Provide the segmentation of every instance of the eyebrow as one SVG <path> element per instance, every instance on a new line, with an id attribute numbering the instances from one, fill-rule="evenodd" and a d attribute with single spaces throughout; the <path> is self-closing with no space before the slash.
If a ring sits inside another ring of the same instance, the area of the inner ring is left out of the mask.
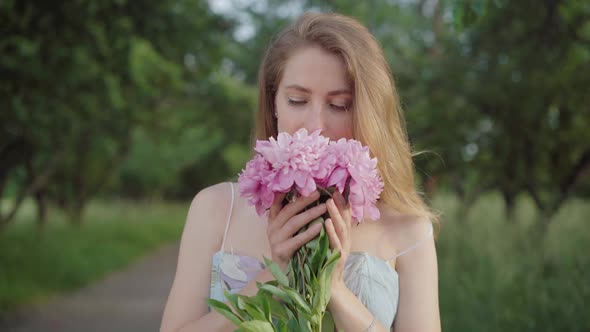
<path id="1" fill-rule="evenodd" d="M 348 94 L 350 95 L 352 94 L 350 90 L 348 89 L 339 89 L 337 90 L 331 91 L 326 95 L 331 96 L 332 96 L 344 94 Z M 306 93 L 311 93 L 311 90 L 308 89 L 296 84 L 286 86 L 286 89 L 293 89 Z"/>

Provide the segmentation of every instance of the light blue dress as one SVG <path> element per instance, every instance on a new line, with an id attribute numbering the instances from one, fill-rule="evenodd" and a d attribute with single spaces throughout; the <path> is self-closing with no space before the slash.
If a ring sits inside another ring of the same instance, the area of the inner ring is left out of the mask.
<path id="1" fill-rule="evenodd" d="M 392 327 L 396 316 L 399 299 L 399 276 L 397 272 L 388 262 L 412 250 L 432 235 L 432 226 L 426 237 L 409 248 L 387 260 L 362 252 L 352 252 L 348 256 L 343 273 L 344 282 L 347 286 L 384 327 Z M 265 268 L 264 264 L 254 257 L 239 255 L 224 251 L 225 240 L 232 214 L 234 193 L 233 184 L 230 183 L 232 191 L 232 201 L 221 249 L 213 255 L 212 265 L 210 298 L 225 302 L 224 290 L 237 294 L 248 282 L 256 277 L 257 273 Z"/>

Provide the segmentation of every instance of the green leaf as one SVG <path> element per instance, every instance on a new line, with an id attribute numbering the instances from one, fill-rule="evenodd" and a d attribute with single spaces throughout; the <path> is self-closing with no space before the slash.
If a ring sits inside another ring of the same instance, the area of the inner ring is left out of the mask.
<path id="1" fill-rule="evenodd" d="M 247 332 L 274 332 L 274 330 L 272 326 L 269 322 L 258 320 L 254 320 L 252 321 L 244 322 L 239 325 L 239 329 L 242 331 Z"/>
<path id="2" fill-rule="evenodd" d="M 289 280 L 289 285 L 295 285 L 296 280 L 294 272 L 294 266 L 296 265 L 293 259 L 291 259 L 289 264 L 288 267 L 287 275 Z"/>
<path id="3" fill-rule="evenodd" d="M 287 306 L 275 299 L 271 297 L 269 297 L 268 301 L 270 308 L 270 312 L 272 317 L 284 322 L 288 321 L 289 317 Z"/>
<path id="4" fill-rule="evenodd" d="M 249 297 L 244 295 L 238 295 L 238 303 L 241 309 L 243 309 L 255 320 L 266 320 L 265 314 L 263 311 L 263 306 L 261 302 L 260 304 L 260 299 L 256 296 Z"/>
<path id="5" fill-rule="evenodd" d="M 308 264 L 306 264 L 308 263 L 304 264 L 304 270 L 306 281 L 310 281 L 311 279 L 311 272 Z"/>
<path id="6" fill-rule="evenodd" d="M 314 294 L 312 301 L 312 313 L 315 314 L 321 313 L 322 310 L 325 310 L 325 307 L 322 307 L 321 299 L 323 294 L 322 289 L 320 286 L 319 279 L 318 281 L 315 277 L 313 281 L 313 288 L 317 290 Z"/>
<path id="7" fill-rule="evenodd" d="M 208 305 L 215 309 L 217 311 L 232 322 L 233 323 L 238 326 L 242 323 L 242 320 L 232 312 L 231 308 L 224 303 L 214 299 L 207 299 L 207 301 Z"/>
<path id="8" fill-rule="evenodd" d="M 308 303 L 302 298 L 300 294 L 295 291 L 291 289 L 284 289 L 284 290 L 289 296 L 297 306 L 299 309 L 303 310 L 304 313 L 311 314 L 311 308 L 310 308 Z"/>
<path id="9" fill-rule="evenodd" d="M 304 245 L 304 247 L 308 249 L 313 250 L 318 247 L 319 237 L 316 236 L 316 237 L 311 240 Z"/>
<path id="10" fill-rule="evenodd" d="M 329 266 L 335 264 L 340 257 L 341 255 L 342 254 L 338 251 L 335 252 L 331 254 L 323 268 L 324 269 L 328 268 Z"/>
<path id="11" fill-rule="evenodd" d="M 329 240 L 327 234 L 323 227 L 320 232 L 319 243 L 318 249 L 314 251 L 311 261 L 312 267 L 311 265 L 311 270 L 317 274 L 324 262 L 328 256 Z"/>
<path id="12" fill-rule="evenodd" d="M 288 321 L 286 320 L 280 320 L 276 322 L 275 327 L 277 332 L 287 332 L 289 331 L 288 326 L 286 322 Z"/>
<path id="13" fill-rule="evenodd" d="M 294 282 L 289 286 L 300 294 L 304 294 L 305 290 L 305 281 L 306 283 L 304 267 L 303 265 L 306 261 L 306 254 L 307 248 L 300 248 L 296 253 L 292 260 L 296 262 L 293 267 L 293 274 Z M 303 264 L 300 264 L 301 261 Z"/>
<path id="14" fill-rule="evenodd" d="M 319 291 L 317 295 L 318 299 L 316 303 L 318 307 L 322 308 L 326 307 L 330 299 L 331 294 L 330 290 L 331 278 L 333 271 L 341 255 L 339 251 L 332 254 L 322 269 L 318 277 L 319 287 L 318 285 Z"/>
<path id="15" fill-rule="evenodd" d="M 269 259 L 265 257 L 264 256 L 264 260 L 266 265 L 267 266 L 274 277 L 282 286 L 288 287 L 289 285 L 289 281 L 283 270 L 276 263 Z"/>
<path id="16" fill-rule="evenodd" d="M 291 331 L 299 331 L 300 329 L 299 322 L 296 317 L 292 317 L 287 323 L 288 330 Z"/>
<path id="17" fill-rule="evenodd" d="M 260 289 L 267 291 L 272 294 L 276 296 L 282 300 L 288 303 L 292 303 L 293 302 L 287 293 L 279 288 L 270 284 L 266 283 L 262 285 L 261 285 Z"/>
<path id="18" fill-rule="evenodd" d="M 227 291 L 224 291 L 225 297 L 234 309 L 234 313 L 238 316 L 243 320 L 248 320 L 245 318 L 250 318 L 248 314 L 243 310 L 239 308 L 238 299 L 238 294 L 234 294 Z"/>
<path id="19" fill-rule="evenodd" d="M 333 319 L 329 311 L 326 311 L 322 319 L 322 323 L 321 325 L 322 327 L 321 332 L 331 332 L 335 331 L 335 324 Z"/>
<path id="20" fill-rule="evenodd" d="M 319 291 L 314 300 L 317 299 L 317 308 L 326 308 L 331 296 L 330 284 L 331 274 L 325 273 L 328 271 L 322 271 L 320 275 L 319 282 Z"/>
<path id="21" fill-rule="evenodd" d="M 309 320 L 302 316 L 304 315 L 300 315 L 299 320 L 299 332 L 312 332 L 312 329 Z"/>
<path id="22" fill-rule="evenodd" d="M 262 311 L 266 320 L 268 321 L 272 321 L 271 314 L 271 307 L 269 298 L 273 298 L 271 297 L 273 296 L 260 292 L 256 296 L 260 298 L 260 301 L 262 305 Z"/>

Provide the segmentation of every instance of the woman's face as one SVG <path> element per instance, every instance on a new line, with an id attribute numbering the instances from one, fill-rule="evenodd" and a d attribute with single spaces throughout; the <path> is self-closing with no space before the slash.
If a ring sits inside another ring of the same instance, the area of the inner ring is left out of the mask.
<path id="1" fill-rule="evenodd" d="M 352 109 L 353 96 L 350 84 L 346 77 L 346 70 L 344 62 L 336 55 L 325 51 L 318 47 L 306 47 L 294 53 L 287 62 L 278 89 L 275 100 L 275 108 L 277 112 L 277 121 L 278 131 L 292 134 L 302 127 L 311 132 L 321 128 L 322 135 L 334 140 L 341 138 L 353 138 Z"/>

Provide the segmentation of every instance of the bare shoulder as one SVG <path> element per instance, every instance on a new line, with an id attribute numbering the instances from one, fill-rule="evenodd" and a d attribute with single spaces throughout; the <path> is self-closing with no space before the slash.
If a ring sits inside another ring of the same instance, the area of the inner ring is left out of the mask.
<path id="1" fill-rule="evenodd" d="M 432 223 L 429 219 L 399 213 L 389 209 L 381 209 L 382 215 L 382 225 L 385 235 L 394 243 L 396 256 L 388 263 L 395 269 L 399 277 L 399 302 L 394 327 L 394 331 L 440 331 L 440 318 L 438 306 L 438 270 L 435 243 L 432 234 Z"/>
<path id="2" fill-rule="evenodd" d="M 185 227 L 191 224 L 198 224 L 200 229 L 213 231 L 216 229 L 223 228 L 224 224 L 222 221 L 225 217 L 231 204 L 231 188 L 229 183 L 225 182 L 223 183 L 219 183 L 203 189 L 196 194 L 191 203 L 188 213 Z"/>
<path id="3" fill-rule="evenodd" d="M 198 192 L 193 199 L 191 204 L 191 208 L 196 205 L 201 204 L 213 204 L 216 206 L 222 206 L 230 204 L 231 194 L 231 187 L 229 182 L 223 182 L 205 188 Z"/>
<path id="4" fill-rule="evenodd" d="M 203 189 L 196 194 L 190 205 L 186 219 L 181 241 L 181 246 L 185 248 L 190 248 L 190 251 L 197 250 L 203 253 L 209 254 L 213 252 L 222 239 L 225 222 L 231 198 L 231 189 L 229 183 L 220 183 Z"/>
<path id="5" fill-rule="evenodd" d="M 212 259 L 213 253 L 217 251 L 222 240 L 227 212 L 231 199 L 231 188 L 229 183 L 220 183 L 201 190 L 193 199 L 190 205 L 181 239 L 175 276 L 162 319 L 161 331 L 177 330 L 181 326 L 207 313 L 207 308 L 205 300 L 209 296 L 211 279 L 210 278 Z"/>
<path id="6" fill-rule="evenodd" d="M 399 299 L 398 310 L 394 324 L 394 331 L 440 331 L 440 318 L 438 300 L 438 268 L 436 250 L 433 234 L 432 224 L 429 219 L 412 216 L 402 216 L 389 220 L 391 235 L 395 240 L 396 246 L 396 256 L 390 263 L 399 276 Z"/>
<path id="7" fill-rule="evenodd" d="M 404 214 L 398 212 L 389 208 L 382 208 L 381 210 L 382 214 L 380 222 L 383 226 L 383 233 L 393 245 L 393 249 L 398 255 L 404 251 L 427 238 L 432 230 L 432 223 L 427 218 Z"/>

